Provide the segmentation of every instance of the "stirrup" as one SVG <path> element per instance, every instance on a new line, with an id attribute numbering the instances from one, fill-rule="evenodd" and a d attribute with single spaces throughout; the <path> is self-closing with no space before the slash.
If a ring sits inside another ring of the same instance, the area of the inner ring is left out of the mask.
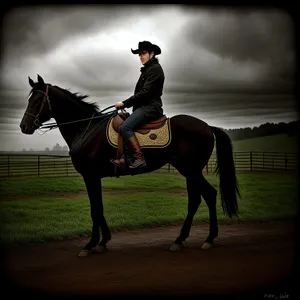
<path id="1" fill-rule="evenodd" d="M 121 159 L 111 159 L 110 162 L 119 168 L 123 170 L 125 169 L 125 164 L 124 164 L 119 160 Z"/>

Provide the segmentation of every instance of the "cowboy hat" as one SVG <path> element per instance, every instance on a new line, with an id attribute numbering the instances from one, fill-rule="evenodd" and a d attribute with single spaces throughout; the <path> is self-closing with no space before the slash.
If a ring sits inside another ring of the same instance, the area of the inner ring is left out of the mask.
<path id="1" fill-rule="evenodd" d="M 157 55 L 161 54 L 161 49 L 157 45 L 150 43 L 152 42 L 146 41 L 141 41 L 143 42 L 139 42 L 138 47 L 139 48 L 135 50 L 131 49 L 131 52 L 134 54 L 138 54 L 142 51 L 145 50 L 149 52 L 149 54 L 152 50 L 156 56 Z"/>

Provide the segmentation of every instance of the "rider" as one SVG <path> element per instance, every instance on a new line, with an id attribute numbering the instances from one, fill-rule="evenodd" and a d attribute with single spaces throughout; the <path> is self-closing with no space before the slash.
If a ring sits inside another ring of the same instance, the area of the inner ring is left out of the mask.
<path id="1" fill-rule="evenodd" d="M 143 41 L 138 43 L 138 49 L 130 51 L 134 54 L 138 54 L 141 62 L 144 66 L 141 69 L 141 74 L 135 88 L 134 95 L 120 103 L 115 104 L 115 108 L 119 109 L 132 107 L 132 114 L 120 125 L 120 132 L 126 144 L 132 153 L 133 162 L 128 168 L 136 168 L 145 167 L 146 163 L 144 157 L 134 133 L 134 130 L 147 123 L 153 120 L 163 117 L 162 99 L 164 80 L 165 79 L 163 70 L 156 56 L 157 55 L 161 54 L 161 49 L 156 45 L 148 41 Z M 111 162 L 118 166 L 122 167 L 121 161 L 117 159 Z"/>

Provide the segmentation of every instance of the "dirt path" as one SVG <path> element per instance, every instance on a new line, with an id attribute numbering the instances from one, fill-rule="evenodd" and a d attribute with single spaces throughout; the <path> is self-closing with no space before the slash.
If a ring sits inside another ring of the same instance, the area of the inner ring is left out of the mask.
<path id="1" fill-rule="evenodd" d="M 205 251 L 201 250 L 201 246 L 207 234 L 208 225 L 202 225 L 194 226 L 185 249 L 181 252 L 172 253 L 167 250 L 178 234 L 181 227 L 173 227 L 125 231 L 114 233 L 112 241 L 108 245 L 109 251 L 102 253 L 94 253 L 85 258 L 77 258 L 77 253 L 86 242 L 87 238 L 68 240 L 35 245 L 28 245 L 21 248 L 9 250 L 5 257 L 6 268 L 9 275 L 17 286 L 32 289 L 27 291 L 61 295 L 86 295 L 81 298 L 86 299 L 88 295 L 123 295 L 127 294 L 138 295 L 177 295 L 184 296 L 197 294 L 218 295 L 225 293 L 246 293 L 251 299 L 267 299 L 267 295 L 273 295 L 272 299 L 293 299 L 291 291 L 280 287 L 279 283 L 289 272 L 293 263 L 294 253 L 294 225 L 290 222 L 272 222 L 268 223 L 244 223 L 232 225 L 220 225 L 219 235 L 212 250 Z M 276 283 L 279 291 L 267 287 Z M 249 293 L 256 292 L 255 298 Z M 283 298 L 285 292 L 288 297 Z"/>

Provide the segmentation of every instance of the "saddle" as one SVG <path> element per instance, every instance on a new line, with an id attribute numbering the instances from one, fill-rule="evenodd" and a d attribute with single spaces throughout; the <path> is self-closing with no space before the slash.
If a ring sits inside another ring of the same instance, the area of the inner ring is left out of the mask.
<path id="1" fill-rule="evenodd" d="M 166 115 L 163 115 L 160 119 L 154 120 L 141 126 L 141 127 L 135 130 L 135 132 L 137 132 L 141 134 L 145 134 L 149 133 L 151 129 L 157 129 L 163 127 L 167 119 Z M 112 125 L 115 131 L 117 131 L 120 135 L 120 127 L 123 122 L 129 117 L 129 113 L 125 112 L 120 112 L 122 113 L 118 113 L 114 118 L 112 122 Z"/>
<path id="2" fill-rule="evenodd" d="M 118 113 L 112 120 L 112 127 L 118 134 L 117 156 L 115 158 L 120 159 L 124 157 L 124 143 L 122 135 L 120 133 L 120 127 L 123 122 L 131 115 L 127 112 L 121 111 L 123 112 Z M 156 129 L 162 128 L 166 123 L 168 119 L 164 114 L 161 118 L 152 121 L 143 125 L 139 128 L 135 130 L 135 134 L 136 133 L 143 135 L 147 135 L 151 130 Z M 117 167 L 115 171 L 117 175 Z"/>

